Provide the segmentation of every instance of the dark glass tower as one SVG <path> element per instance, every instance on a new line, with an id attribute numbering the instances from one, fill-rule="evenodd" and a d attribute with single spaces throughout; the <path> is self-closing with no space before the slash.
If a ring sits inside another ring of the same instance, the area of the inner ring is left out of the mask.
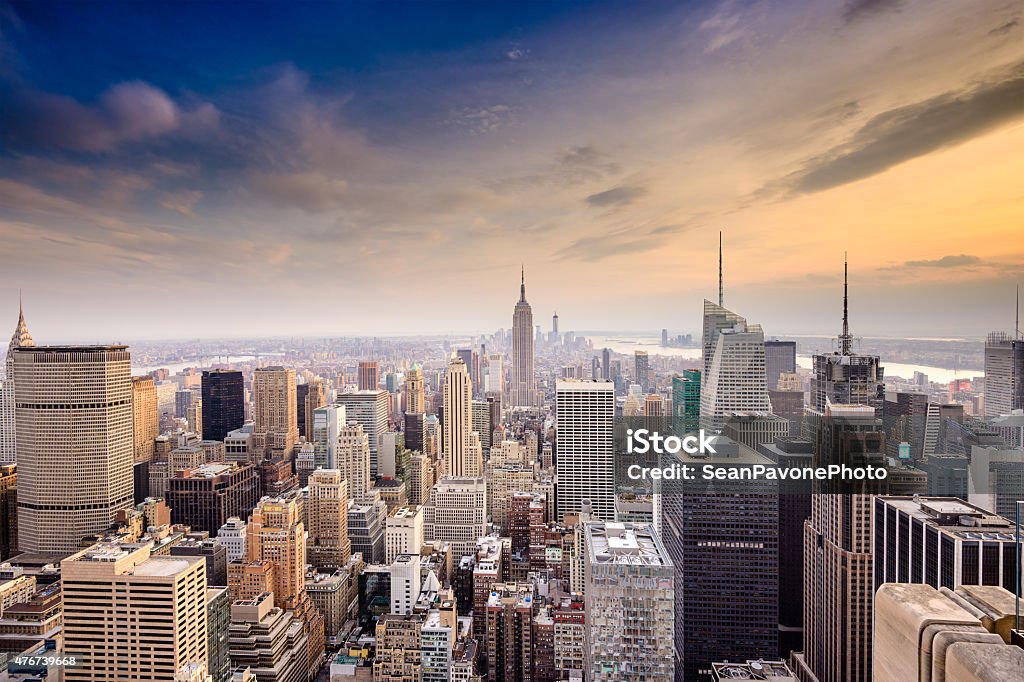
<path id="1" fill-rule="evenodd" d="M 796 341 L 767 340 L 765 344 L 766 370 L 766 383 L 769 390 L 777 389 L 779 377 L 783 373 L 792 373 L 796 371 Z"/>
<path id="2" fill-rule="evenodd" d="M 736 482 L 721 481 L 696 485 L 670 480 L 662 483 L 662 539 L 676 570 L 674 589 L 675 609 L 675 682 L 696 682 L 710 677 L 711 663 L 729 660 L 752 660 L 776 656 L 779 642 L 779 498 L 777 481 L 760 480 Z M 679 463 L 699 468 L 708 462 L 720 467 L 745 467 L 755 464 L 771 465 L 770 460 L 743 445 L 719 436 L 714 443 L 716 454 L 709 457 L 680 454 L 675 456 Z"/>
<path id="3" fill-rule="evenodd" d="M 244 394 L 244 384 L 242 372 L 235 370 L 212 370 L 202 372 L 202 405 L 203 439 L 223 441 L 228 433 L 243 426 L 245 417 Z"/>
<path id="4" fill-rule="evenodd" d="M 307 383 L 305 384 L 297 384 L 296 389 L 297 421 L 298 431 L 299 435 L 311 440 L 312 434 L 307 434 L 305 429 L 306 423 L 306 406 L 308 394 L 311 386 Z"/>

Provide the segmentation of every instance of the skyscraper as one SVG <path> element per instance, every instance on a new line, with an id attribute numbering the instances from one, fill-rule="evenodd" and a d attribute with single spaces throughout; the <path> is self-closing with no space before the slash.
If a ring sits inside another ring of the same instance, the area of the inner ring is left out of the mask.
<path id="1" fill-rule="evenodd" d="M 14 349 L 21 347 L 30 347 L 36 345 L 28 329 L 25 321 L 19 293 L 19 315 L 17 324 L 8 347 L 4 377 L 0 384 L 0 464 L 10 464 L 15 462 L 16 458 L 15 383 L 13 367 Z"/>
<path id="2" fill-rule="evenodd" d="M 214 369 L 202 372 L 202 419 L 203 431 L 202 435 L 204 440 L 224 440 L 229 432 L 241 428 L 245 422 L 245 403 L 244 382 L 242 372 L 235 370 Z"/>
<path id="3" fill-rule="evenodd" d="M 295 500 L 266 497 L 253 510 L 249 523 L 248 542 L 248 561 L 267 561 L 275 565 L 273 592 L 283 608 L 294 609 L 298 603 L 304 588 L 304 575 L 306 559 L 306 550 L 303 526 Z"/>
<path id="4" fill-rule="evenodd" d="M 365 501 L 372 485 L 370 470 L 370 456 L 369 439 L 362 426 L 356 422 L 340 428 L 338 433 L 335 468 L 339 469 L 347 483 L 348 493 L 351 500 L 361 503 Z"/>
<path id="5" fill-rule="evenodd" d="M 426 412 L 425 406 L 424 385 L 422 368 L 418 363 L 414 363 L 406 375 L 405 381 L 406 403 L 406 412 L 412 414 L 422 414 Z"/>
<path id="6" fill-rule="evenodd" d="M 304 437 L 308 440 L 312 440 L 313 422 L 315 409 L 324 406 L 326 402 L 322 380 L 318 377 L 314 377 L 305 383 L 296 385 L 297 417 L 297 424 L 300 437 Z"/>
<path id="7" fill-rule="evenodd" d="M 318 669 L 320 658 L 324 650 L 324 633 L 323 616 L 316 610 L 305 591 L 306 546 L 305 531 L 296 499 L 264 497 L 253 511 L 249 524 L 248 541 L 248 558 L 250 562 L 259 561 L 270 563 L 274 567 L 272 589 L 275 601 L 283 608 L 293 612 L 297 620 L 301 620 L 308 639 L 308 656 L 309 674 Z"/>
<path id="8" fill-rule="evenodd" d="M 674 678 L 674 581 L 675 567 L 652 526 L 606 522 L 587 524 L 585 528 L 585 645 L 584 649 L 586 680 L 601 681 L 671 682 Z"/>
<path id="9" fill-rule="evenodd" d="M 880 417 L 884 409 L 885 388 L 879 356 L 855 353 L 852 349 L 853 338 L 849 331 L 848 300 L 848 265 L 844 263 L 843 331 L 838 338 L 839 348 L 837 352 L 817 354 L 813 356 L 813 373 L 810 395 L 810 406 L 818 412 L 824 412 L 827 403 L 842 405 L 871 405 Z"/>
<path id="10" fill-rule="evenodd" d="M 765 341 L 766 375 L 766 383 L 769 390 L 777 390 L 779 377 L 783 373 L 792 373 L 796 371 L 796 342 L 773 339 Z"/>
<path id="11" fill-rule="evenodd" d="M 504 356 L 497 353 L 488 353 L 487 358 L 486 372 L 484 386 L 486 394 L 493 394 L 500 398 L 502 397 L 504 390 Z"/>
<path id="12" fill-rule="evenodd" d="M 348 392 L 338 394 L 335 402 L 346 407 L 346 418 L 349 423 L 359 423 L 367 436 L 370 455 L 371 476 L 376 476 L 378 472 L 377 454 L 381 436 L 388 428 L 388 419 L 390 398 L 388 392 L 384 390 L 368 390 L 364 391 Z"/>
<path id="13" fill-rule="evenodd" d="M 18 541 L 17 514 L 17 464 L 0 464 L 0 560 L 5 560 L 17 554 Z"/>
<path id="14" fill-rule="evenodd" d="M 492 439 L 493 429 L 491 417 L 493 401 L 483 400 L 473 400 L 471 405 L 472 421 L 472 430 L 478 434 L 481 445 L 485 451 L 489 451 Z"/>
<path id="15" fill-rule="evenodd" d="M 455 358 L 450 361 L 446 374 L 443 393 L 444 397 L 443 426 L 443 447 L 446 469 L 451 476 L 477 476 L 481 474 L 482 462 L 476 462 L 476 454 L 470 450 L 470 434 L 472 430 L 472 392 L 468 370 L 461 358 Z"/>
<path id="16" fill-rule="evenodd" d="M 76 658 L 76 665 L 63 669 L 64 679 L 94 682 L 118 682 L 129 679 L 174 682 L 201 682 L 206 679 L 208 638 L 205 558 L 197 556 L 151 556 L 149 543 L 141 545 L 100 544 L 72 555 L 61 562 L 63 609 L 63 652 Z"/>
<path id="17" fill-rule="evenodd" d="M 1024 339 L 1012 337 L 1004 333 L 994 332 L 987 336 L 984 353 L 985 386 L 984 403 L 984 412 L 986 417 L 994 417 L 1011 414 L 1013 410 L 1024 408 Z"/>
<path id="18" fill-rule="evenodd" d="M 166 500 L 171 509 L 171 519 L 172 523 L 188 525 L 193 529 L 214 533 L 232 517 L 242 517 L 248 514 L 259 500 L 260 483 L 258 470 L 252 464 L 231 462 L 227 463 L 210 463 L 178 471 L 167 481 Z"/>
<path id="19" fill-rule="evenodd" d="M 701 427 L 710 430 L 720 430 L 732 412 L 771 412 L 766 383 L 764 334 L 760 325 L 748 324 L 744 318 L 709 301 L 704 300 L 704 372 L 701 377 Z"/>
<path id="20" fill-rule="evenodd" d="M 351 555 L 351 546 L 348 535 L 348 499 L 347 483 L 338 469 L 317 469 L 309 477 L 309 494 L 305 506 L 305 513 L 308 523 L 307 561 L 323 572 L 332 572 L 346 565 Z"/>
<path id="21" fill-rule="evenodd" d="M 376 654 L 372 668 L 372 679 L 376 682 L 414 682 L 422 679 L 421 630 L 424 618 L 421 614 L 404 614 L 388 613 L 378 618 L 375 629 Z"/>
<path id="22" fill-rule="evenodd" d="M 309 637 L 300 621 L 292 612 L 284 610 L 277 605 L 273 594 L 265 592 L 257 595 L 240 598 L 231 605 L 231 623 L 229 629 L 229 652 L 231 661 L 236 668 L 231 682 L 300 682 L 310 677 Z"/>
<path id="23" fill-rule="evenodd" d="M 479 356 L 470 348 L 463 348 L 455 351 L 454 357 L 461 359 L 464 363 L 470 376 L 471 386 L 474 392 L 478 392 L 476 373 L 474 369 L 474 358 Z"/>
<path id="24" fill-rule="evenodd" d="M 193 394 L 191 389 L 183 388 L 176 391 L 175 396 L 175 406 L 174 417 L 183 419 L 187 418 L 188 413 L 193 401 Z M 198 399 L 199 395 L 194 397 Z"/>
<path id="25" fill-rule="evenodd" d="M 557 479 L 557 516 L 559 521 L 567 514 L 576 514 L 580 512 L 584 500 L 590 500 L 594 514 L 602 520 L 615 519 L 614 438 L 615 397 L 613 382 L 586 380 L 558 380 L 556 385 Z"/>
<path id="26" fill-rule="evenodd" d="M 775 481 L 754 480 L 737 483 L 718 481 L 698 486 L 680 481 L 665 481 L 661 490 L 661 539 L 675 568 L 675 625 L 676 681 L 705 680 L 714 661 L 755 659 L 775 655 L 778 639 L 779 557 L 778 517 L 779 496 Z M 678 463 L 698 469 L 709 462 L 720 469 L 731 468 L 742 469 L 759 465 L 770 466 L 769 460 L 742 444 L 720 436 L 713 439 L 714 455 L 679 453 L 662 464 Z"/>
<path id="27" fill-rule="evenodd" d="M 46 553 L 71 553 L 79 548 L 82 537 L 106 529 L 114 520 L 116 513 L 133 505 L 133 433 L 131 363 L 127 345 L 110 346 L 23 346 L 14 348 L 13 371 L 15 387 L 18 464 L 18 502 L 19 546 L 22 551 Z"/>
<path id="28" fill-rule="evenodd" d="M 643 393 L 650 393 L 650 377 L 649 358 L 646 351 L 635 350 L 634 353 L 634 381 L 640 386 Z"/>
<path id="29" fill-rule="evenodd" d="M 407 413 L 404 417 L 404 445 L 409 451 L 423 453 L 425 446 L 424 442 L 426 439 L 426 421 L 424 413 Z"/>
<path id="30" fill-rule="evenodd" d="M 132 396 L 134 457 L 135 461 L 152 461 L 154 454 L 155 440 L 159 433 L 159 417 L 157 407 L 157 397 L 155 383 L 152 376 L 132 376 Z"/>
<path id="31" fill-rule="evenodd" d="M 699 428 L 701 388 L 701 371 L 697 369 L 684 370 L 682 376 L 673 376 L 672 381 L 672 394 L 673 428 L 677 434 L 696 432 Z"/>
<path id="32" fill-rule="evenodd" d="M 983 585 L 1000 586 L 1012 592 L 1016 581 L 1015 528 L 1012 521 L 956 498 L 876 496 L 874 500 L 873 529 L 873 556 L 874 590 L 888 582 L 928 584 L 936 588 L 956 589 L 962 585 Z"/>
<path id="33" fill-rule="evenodd" d="M 872 540 L 871 536 L 872 488 L 865 482 L 863 492 L 838 494 L 813 494 L 811 501 L 811 516 L 804 528 L 804 653 L 796 663 L 820 682 L 871 682 L 872 575 Z M 815 426 L 815 466 L 841 465 L 856 466 L 885 464 L 885 432 L 870 405 L 830 405 Z"/>
<path id="34" fill-rule="evenodd" d="M 358 390 L 363 391 L 373 391 L 377 390 L 379 382 L 379 374 L 378 363 L 375 361 L 361 361 L 358 365 Z"/>
<path id="35" fill-rule="evenodd" d="M 535 371 L 533 322 L 532 309 L 525 297 L 525 276 L 523 271 L 521 283 L 521 296 L 514 309 L 512 329 L 512 379 L 510 393 L 510 405 L 514 407 L 524 406 L 528 407 L 533 406 L 536 398 L 536 384 Z"/>
<path id="36" fill-rule="evenodd" d="M 299 436 L 309 438 L 311 434 L 307 433 L 305 428 L 306 410 L 306 404 L 310 388 L 308 383 L 301 383 L 296 385 L 297 427 Z"/>
<path id="37" fill-rule="evenodd" d="M 494 584 L 486 600 L 486 651 L 488 663 L 488 682 L 516 682 L 533 679 L 535 646 L 533 639 L 533 621 L 538 607 L 533 583 L 520 583 Z"/>
<path id="38" fill-rule="evenodd" d="M 601 379 L 610 380 L 612 379 L 611 372 L 611 352 L 609 348 L 604 348 L 602 352 L 601 361 Z"/>
<path id="39" fill-rule="evenodd" d="M 723 264 L 722 241 L 722 235 L 720 231 L 718 284 L 719 292 L 717 305 L 705 299 L 703 317 L 702 344 L 703 371 L 702 376 L 706 381 L 709 373 L 719 335 L 723 330 L 733 328 L 738 324 L 746 325 L 746 320 L 740 316 L 724 308 Z"/>
<path id="40" fill-rule="evenodd" d="M 298 441 L 296 378 L 295 369 L 276 366 L 255 369 L 253 380 L 254 416 L 254 429 L 256 434 L 265 434 L 266 447 L 269 458 L 278 457 L 289 460 L 293 457 L 295 445 Z"/>
<path id="41" fill-rule="evenodd" d="M 431 488 L 428 501 L 424 506 L 423 534 L 425 542 L 438 541 L 447 542 L 452 545 L 453 555 L 459 557 L 470 555 L 475 551 L 477 539 L 486 535 L 487 524 L 486 519 L 487 499 L 486 486 L 483 478 L 467 478 L 446 478 L 439 481 Z"/>
<path id="42" fill-rule="evenodd" d="M 341 430 L 346 425 L 346 411 L 343 405 L 332 404 L 314 409 L 313 414 L 313 427 L 309 437 L 314 445 L 314 467 L 332 469 L 337 467 L 337 457 L 338 441 Z"/>

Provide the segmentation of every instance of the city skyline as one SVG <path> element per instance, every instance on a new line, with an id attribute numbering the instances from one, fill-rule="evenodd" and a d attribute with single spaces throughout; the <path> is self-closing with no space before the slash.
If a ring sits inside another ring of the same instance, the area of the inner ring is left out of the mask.
<path id="1" fill-rule="evenodd" d="M 979 329 L 1012 329 L 1013 285 L 1024 277 L 1020 196 L 1013 180 L 1023 172 L 1021 9 L 1012 5 L 856 1 L 764 6 L 733 3 L 647 4 L 627 9 L 608 3 L 474 7 L 456 4 L 405 5 L 395 14 L 367 5 L 288 11 L 262 5 L 239 22 L 228 5 L 197 5 L 187 17 L 158 7 L 4 4 L 0 17 L 0 224 L 9 263 L 0 276 L 0 305 L 13 309 L 17 288 L 25 287 L 35 334 L 51 339 L 70 327 L 84 338 L 132 340 L 141 313 L 190 310 L 188 330 L 176 315 L 151 315 L 148 338 L 251 336 L 263 329 L 257 317 L 233 314 L 244 291 L 294 335 L 393 335 L 412 329 L 425 333 L 477 333 L 508 326 L 506 305 L 522 262 L 538 320 L 560 311 L 564 329 L 697 329 L 701 299 L 714 297 L 717 231 L 725 232 L 725 303 L 764 322 L 767 334 L 836 334 L 842 252 L 850 252 L 852 324 L 860 335 L 962 336 Z M 417 294 L 452 311 L 440 318 L 431 307 L 395 306 L 409 294 L 408 279 L 387 272 L 418 271 Z M 315 292 L 345 302 L 345 313 L 326 320 Z M 114 289 L 104 319 L 82 301 Z M 232 25 L 231 33 L 213 40 L 204 25 Z M 281 39 L 273 44 L 257 39 L 270 29 Z"/>
<path id="2" fill-rule="evenodd" d="M 196 682 L 721 682 L 733 679 L 846 682 L 1023 680 L 1024 338 L 1020 320 L 1024 254 L 1024 0 L 645 0 L 300 2 L 0 0 L 0 330 L 12 333 L 0 369 L 0 680 Z"/>

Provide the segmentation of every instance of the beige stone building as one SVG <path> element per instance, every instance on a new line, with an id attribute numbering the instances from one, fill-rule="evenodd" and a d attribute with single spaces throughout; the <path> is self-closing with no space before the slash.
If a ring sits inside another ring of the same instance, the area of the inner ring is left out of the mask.
<path id="1" fill-rule="evenodd" d="M 253 376 L 254 428 L 256 434 L 264 434 L 266 451 L 269 457 L 279 456 L 287 460 L 292 459 L 298 438 L 296 376 L 294 369 L 275 366 L 256 369 Z"/>
<path id="2" fill-rule="evenodd" d="M 132 376 L 132 405 L 135 461 L 151 461 L 153 458 L 156 438 L 159 434 L 159 416 L 157 408 L 157 397 L 155 384 L 153 376 Z"/>
<path id="3" fill-rule="evenodd" d="M 19 548 L 23 551 L 67 555 L 79 550 L 82 537 L 104 530 L 114 522 L 117 511 L 133 506 L 133 424 L 131 362 L 126 345 L 106 346 L 36 346 L 15 348 L 13 364 L 17 406 Z"/>
<path id="4" fill-rule="evenodd" d="M 95 545 L 61 561 L 64 622 L 64 653 L 78 657 L 78 664 L 64 670 L 67 681 L 118 682 L 125 680 L 165 680 L 169 682 L 205 682 L 207 666 L 207 620 L 205 559 L 201 557 L 173 556 L 150 556 L 150 544 L 139 547 L 111 543 Z"/>
<path id="5" fill-rule="evenodd" d="M 338 469 L 317 469 L 309 477 L 309 494 L 306 504 L 306 515 L 308 522 L 307 561 L 319 570 L 331 571 L 346 565 L 351 555 L 351 545 L 348 535 L 348 492 L 347 483 Z"/>

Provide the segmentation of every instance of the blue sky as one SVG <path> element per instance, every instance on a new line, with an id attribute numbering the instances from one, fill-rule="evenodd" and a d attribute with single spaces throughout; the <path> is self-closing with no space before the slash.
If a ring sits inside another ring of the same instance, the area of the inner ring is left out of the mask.
<path id="1" fill-rule="evenodd" d="M 567 329 L 670 328 L 680 333 L 697 331 L 701 297 L 715 294 L 717 231 L 725 231 L 727 303 L 774 334 L 833 332 L 843 251 L 850 252 L 856 332 L 976 336 L 1006 324 L 1014 284 L 1024 272 L 1024 202 L 1014 178 L 1024 169 L 1024 47 L 1021 2 L 842 0 L 834 2 L 200 3 L 0 3 L 0 237 L 8 247 L 0 277 L 0 304 L 14 310 L 17 287 L 24 287 L 34 334 L 44 339 L 245 334 L 476 332 L 509 325 L 521 262 L 526 264 L 529 296 L 539 318 L 558 310 Z"/>

